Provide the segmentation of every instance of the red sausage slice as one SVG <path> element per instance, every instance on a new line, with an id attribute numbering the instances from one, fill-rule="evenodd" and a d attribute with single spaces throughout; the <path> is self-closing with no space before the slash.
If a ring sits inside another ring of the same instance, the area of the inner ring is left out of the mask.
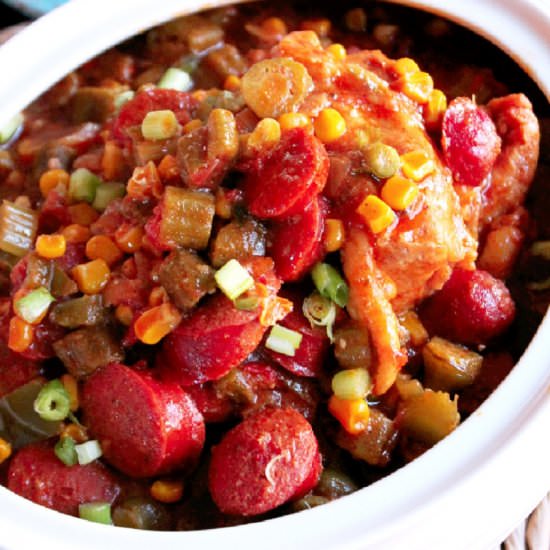
<path id="1" fill-rule="evenodd" d="M 52 445 L 47 443 L 28 445 L 15 454 L 9 466 L 7 484 L 8 489 L 36 503 L 66 514 L 78 515 L 78 505 L 90 502 L 113 502 L 120 493 L 120 487 L 114 477 L 102 464 L 97 461 L 86 465 L 65 466 L 56 456 Z"/>
<path id="2" fill-rule="evenodd" d="M 296 281 L 305 275 L 315 263 L 321 259 L 324 253 L 323 238 L 327 208 L 324 202 L 321 198 L 316 197 L 302 213 L 275 224 L 271 231 L 271 245 L 269 249 L 269 253 L 275 262 L 277 274 L 285 281 Z"/>
<path id="3" fill-rule="evenodd" d="M 315 137 L 302 128 L 297 128 L 284 133 L 278 145 L 271 151 L 255 161 L 247 172 L 244 184 L 245 198 L 249 211 L 258 218 L 274 218 L 299 214 L 308 203 L 323 189 L 328 175 L 329 159 L 323 144 Z"/>
<path id="4" fill-rule="evenodd" d="M 316 438 L 310 425 L 301 414 L 292 409 L 266 408 L 255 414 L 248 417 L 225 435 L 220 444 L 213 448 L 209 474 L 209 487 L 213 500 L 221 511 L 228 514 L 251 516 L 263 513 L 273 509 L 292 499 L 301 497 L 316 485 L 320 472 L 320 455 Z"/>
<path id="5" fill-rule="evenodd" d="M 495 278 L 486 271 L 479 270 L 469 271 L 461 269 L 454 269 L 451 277 L 440 291 L 427 300 L 420 310 L 421 318 L 429 332 L 464 344 L 484 344 L 504 331 L 512 323 L 515 313 L 515 306 L 509 291 L 503 282 Z"/>
<path id="6" fill-rule="evenodd" d="M 479 186 L 490 172 L 501 148 L 501 142 L 493 122 L 487 113 L 468 98 L 460 97 L 452 101 L 445 113 L 442 124 L 442 146 L 446 162 L 452 172 L 456 183 L 472 186 Z"/>
<path id="7" fill-rule="evenodd" d="M 146 477 L 165 474 L 178 469 L 194 465 L 202 449 L 205 436 L 204 421 L 192 399 L 178 385 L 158 382 L 147 373 L 137 371 L 121 364 L 112 363 L 94 373 L 85 384 L 82 396 L 82 405 L 86 423 L 92 435 L 100 441 L 106 460 L 124 473 L 136 477 Z"/>

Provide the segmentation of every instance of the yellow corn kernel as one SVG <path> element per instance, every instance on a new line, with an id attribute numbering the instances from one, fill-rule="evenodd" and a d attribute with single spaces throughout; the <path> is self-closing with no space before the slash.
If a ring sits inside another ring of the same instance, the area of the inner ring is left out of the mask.
<path id="1" fill-rule="evenodd" d="M 165 503 L 174 503 L 182 499 L 183 493 L 183 482 L 179 480 L 157 480 L 150 486 L 150 493 L 151 497 L 160 502 Z"/>
<path id="2" fill-rule="evenodd" d="M 407 330 L 410 344 L 415 347 L 419 347 L 425 344 L 428 340 L 429 336 L 424 326 L 417 315 L 414 311 L 409 311 L 400 318 L 400 324 Z"/>
<path id="3" fill-rule="evenodd" d="M 181 320 L 181 315 L 177 308 L 170 303 L 167 302 L 146 311 L 140 315 L 134 323 L 134 329 L 136 336 L 141 342 L 151 345 L 158 343 L 161 339 L 172 331 L 178 325 Z"/>
<path id="4" fill-rule="evenodd" d="M 428 73 L 420 71 L 418 72 L 405 75 L 398 83 L 398 89 L 411 99 L 421 104 L 427 103 L 429 99 L 430 95 L 433 90 L 433 79 Z"/>
<path id="5" fill-rule="evenodd" d="M 129 253 L 127 254 L 134 253 L 141 247 L 145 233 L 142 227 L 138 226 L 131 226 L 124 224 L 119 228 L 117 229 L 114 236 L 117 246 L 124 252 Z"/>
<path id="6" fill-rule="evenodd" d="M 223 86 L 224 90 L 230 91 L 234 92 L 239 90 L 241 86 L 241 80 L 238 76 L 234 75 L 228 75 L 225 80 Z"/>
<path id="7" fill-rule="evenodd" d="M 48 193 L 60 185 L 67 189 L 69 184 L 70 176 L 67 171 L 60 169 L 52 169 L 48 170 L 41 175 L 39 182 L 39 186 L 41 193 L 44 198 L 47 197 Z"/>
<path id="8" fill-rule="evenodd" d="M 345 47 L 341 44 L 337 43 L 334 43 L 326 48 L 327 53 L 333 57 L 336 61 L 341 61 L 346 60 L 347 54 Z"/>
<path id="9" fill-rule="evenodd" d="M 187 134 L 201 127 L 203 123 L 200 119 L 194 119 L 189 122 L 183 126 L 182 131 L 183 134 Z"/>
<path id="10" fill-rule="evenodd" d="M 11 318 L 9 325 L 8 340 L 8 348 L 16 352 L 24 352 L 31 344 L 34 337 L 34 327 L 28 323 L 16 316 Z"/>
<path id="11" fill-rule="evenodd" d="M 284 131 L 299 127 L 302 128 L 307 128 L 311 126 L 311 120 L 306 114 L 298 112 L 297 113 L 289 112 L 281 115 L 278 120 L 281 130 Z"/>
<path id="12" fill-rule="evenodd" d="M 60 234 L 54 234 L 48 235 L 44 234 L 37 237 L 35 248 L 39 256 L 48 259 L 53 259 L 61 257 L 65 254 L 66 248 L 66 240 L 64 235 Z"/>
<path id="13" fill-rule="evenodd" d="M 98 219 L 99 213 L 89 204 L 85 202 L 81 202 L 70 206 L 68 208 L 72 223 L 81 225 L 85 226 L 89 226 Z"/>
<path id="14" fill-rule="evenodd" d="M 401 76 L 404 76 L 419 72 L 420 70 L 419 66 L 414 60 L 410 58 L 405 57 L 399 59 L 395 61 L 394 68 L 395 72 Z"/>
<path id="15" fill-rule="evenodd" d="M 269 17 L 262 22 L 261 26 L 263 30 L 271 34 L 282 35 L 287 34 L 287 27 L 285 22 L 281 19 L 277 17 Z"/>
<path id="16" fill-rule="evenodd" d="M 68 374 L 61 375 L 61 381 L 70 398 L 70 410 L 73 412 L 77 411 L 79 407 L 79 399 L 78 384 L 76 379 L 72 375 Z"/>
<path id="17" fill-rule="evenodd" d="M 10 457 L 12 452 L 12 448 L 11 444 L 2 438 L 0 438 L 0 465 L 4 462 Z"/>
<path id="18" fill-rule="evenodd" d="M 419 150 L 415 150 L 401 155 L 401 168 L 405 176 L 416 182 L 422 181 L 425 177 L 434 172 L 435 168 L 435 164 L 432 158 L 429 157 L 425 151 Z"/>
<path id="19" fill-rule="evenodd" d="M 279 142 L 281 135 L 281 128 L 277 120 L 270 118 L 265 118 L 260 120 L 248 138 L 247 147 L 249 153 L 258 151 L 267 150 L 275 146 Z"/>
<path id="20" fill-rule="evenodd" d="M 336 110 L 332 108 L 327 108 L 322 110 L 315 120 L 314 125 L 315 135 L 324 143 L 330 143 L 335 141 L 344 135 L 347 129 L 345 120 L 341 114 Z"/>
<path id="21" fill-rule="evenodd" d="M 89 260 L 103 259 L 110 267 L 122 258 L 123 254 L 116 244 L 111 239 L 111 238 L 105 235 L 95 235 L 86 244 L 85 253 Z"/>
<path id="22" fill-rule="evenodd" d="M 157 167 L 157 171 L 158 175 L 163 183 L 169 181 L 173 179 L 179 178 L 180 173 L 176 157 L 167 153 L 162 159 Z M 154 182 L 152 186 L 153 195 L 155 195 L 155 186 L 156 182 Z"/>
<path id="23" fill-rule="evenodd" d="M 82 225 L 76 224 L 71 224 L 62 229 L 62 234 L 65 236 L 66 242 L 77 244 L 87 242 L 90 237 L 91 233 L 89 228 Z"/>
<path id="24" fill-rule="evenodd" d="M 317 18 L 303 21 L 301 25 L 301 30 L 307 30 L 315 32 L 319 37 L 327 37 L 331 29 L 331 21 L 326 18 Z"/>
<path id="25" fill-rule="evenodd" d="M 424 108 L 424 117 L 426 126 L 430 129 L 436 128 L 440 125 L 443 115 L 447 108 L 447 99 L 444 93 L 438 89 L 433 89 Z"/>
<path id="26" fill-rule="evenodd" d="M 73 268 L 71 272 L 73 278 L 77 284 L 80 291 L 86 294 L 97 294 L 104 288 L 108 281 L 110 276 L 110 269 L 105 260 L 98 258 L 87 263 L 78 265 Z"/>
<path id="27" fill-rule="evenodd" d="M 60 434 L 61 439 L 65 438 L 70 437 L 78 444 L 86 442 L 88 440 L 88 436 L 85 427 L 74 423 L 71 423 L 64 426 Z"/>
<path id="28" fill-rule="evenodd" d="M 130 326 L 133 320 L 134 315 L 132 309 L 126 305 L 122 304 L 118 305 L 115 311 L 115 316 L 118 321 L 125 326 Z"/>
<path id="29" fill-rule="evenodd" d="M 390 207 L 385 202 L 375 195 L 370 194 L 366 197 L 357 209 L 357 213 L 361 215 L 370 228 L 373 233 L 378 233 L 389 227 L 396 220 L 396 215 Z"/>
<path id="30" fill-rule="evenodd" d="M 388 179 L 382 188 L 381 195 L 383 201 L 396 210 L 405 210 L 416 198 L 419 192 L 417 184 L 410 180 L 401 176 L 393 176 Z"/>
<path id="31" fill-rule="evenodd" d="M 344 429 L 349 433 L 353 435 L 359 434 L 367 428 L 370 416 L 370 410 L 367 403 L 364 399 L 342 399 L 334 395 L 329 398 L 328 407 L 329 411 L 341 424 Z"/>
<path id="32" fill-rule="evenodd" d="M 339 250 L 342 246 L 344 242 L 345 238 L 345 229 L 342 220 L 330 218 L 326 220 L 325 245 L 326 252 L 333 252 Z"/>

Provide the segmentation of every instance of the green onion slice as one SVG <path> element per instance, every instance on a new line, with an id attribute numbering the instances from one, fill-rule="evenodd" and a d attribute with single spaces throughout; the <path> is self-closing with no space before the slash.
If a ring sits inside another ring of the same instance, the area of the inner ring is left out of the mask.
<path id="1" fill-rule="evenodd" d="M 315 285 L 320 294 L 325 297 L 330 299 L 341 307 L 345 307 L 349 297 L 349 290 L 348 286 L 338 271 L 332 266 L 326 263 L 319 262 L 314 267 L 312 271 L 312 278 Z"/>
<path id="2" fill-rule="evenodd" d="M 14 135 L 23 123 L 24 119 L 23 114 L 19 113 L 7 121 L 4 125 L 0 126 L 0 144 L 8 142 Z"/>
<path id="3" fill-rule="evenodd" d="M 148 112 L 144 118 L 141 125 L 141 131 L 144 138 L 148 140 L 165 140 L 173 137 L 178 133 L 179 127 L 178 121 L 173 111 L 169 110 L 157 110 Z"/>
<path id="4" fill-rule="evenodd" d="M 303 335 L 300 333 L 277 324 L 275 324 L 272 328 L 265 344 L 266 348 L 279 353 L 289 356 L 294 356 L 301 343 Z"/>
<path id="5" fill-rule="evenodd" d="M 49 307 L 55 300 L 55 299 L 45 287 L 39 287 L 15 302 L 14 303 L 14 310 L 19 317 L 29 324 L 34 324 L 42 318 Z"/>
<path id="6" fill-rule="evenodd" d="M 246 295 L 246 294 L 236 298 L 233 302 L 236 309 L 247 311 L 251 311 L 255 309 L 259 306 L 259 300 L 258 296 L 252 295 Z"/>
<path id="7" fill-rule="evenodd" d="M 303 313 L 312 326 L 325 326 L 327 334 L 332 343 L 333 339 L 333 328 L 336 316 L 336 307 L 334 303 L 326 297 L 322 296 L 317 292 L 313 292 L 310 296 L 306 297 L 303 303 L 302 308 Z"/>
<path id="8" fill-rule="evenodd" d="M 75 448 L 75 442 L 73 438 L 69 437 L 63 437 L 55 444 L 54 451 L 56 455 L 65 465 L 70 466 L 76 465 L 78 461 L 77 454 Z"/>
<path id="9" fill-rule="evenodd" d="M 110 182 L 108 183 L 100 183 L 96 189 L 95 196 L 92 205 L 96 210 L 103 211 L 106 209 L 110 202 L 118 198 L 122 198 L 126 193 L 126 186 L 124 183 L 116 182 Z"/>
<path id="10" fill-rule="evenodd" d="M 236 260 L 230 260 L 215 273 L 215 279 L 217 284 L 220 289 L 230 300 L 234 300 L 240 296 L 254 285 L 254 280 L 247 270 Z"/>
<path id="11" fill-rule="evenodd" d="M 91 440 L 75 446 L 75 450 L 77 455 L 79 465 L 85 465 L 90 463 L 102 456 L 102 450 L 100 445 L 97 440 Z"/>
<path id="12" fill-rule="evenodd" d="M 193 86 L 193 81 L 190 76 L 186 71 L 173 67 L 166 70 L 166 71 L 159 81 L 157 85 L 158 88 L 168 89 L 172 89 L 185 92 L 190 90 Z"/>
<path id="13" fill-rule="evenodd" d="M 66 418 L 70 411 L 70 397 L 64 386 L 60 380 L 52 380 L 43 386 L 35 400 L 33 407 L 35 411 L 43 420 L 50 421 L 59 421 Z"/>
<path id="14" fill-rule="evenodd" d="M 116 111 L 120 110 L 121 107 L 135 96 L 135 92 L 132 90 L 128 90 L 123 92 L 122 92 L 117 95 L 114 100 L 114 107 Z"/>
<path id="15" fill-rule="evenodd" d="M 89 170 L 85 168 L 79 168 L 72 173 L 70 177 L 69 188 L 69 196 L 76 201 L 84 201 L 91 203 L 94 201 L 97 187 L 101 184 L 101 179 Z"/>
<path id="16" fill-rule="evenodd" d="M 112 525 L 111 510 L 111 504 L 107 502 L 95 502 L 91 503 L 79 504 L 79 517 L 86 520 L 107 525 Z"/>

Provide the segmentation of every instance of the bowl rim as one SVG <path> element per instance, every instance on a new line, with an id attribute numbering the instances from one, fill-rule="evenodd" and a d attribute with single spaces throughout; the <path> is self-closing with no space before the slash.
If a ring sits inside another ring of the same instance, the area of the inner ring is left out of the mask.
<path id="1" fill-rule="evenodd" d="M 260 539 L 264 549 L 280 548 L 282 532 L 288 538 L 284 548 L 296 548 L 314 544 L 320 548 L 399 548 L 399 541 L 407 540 L 409 548 L 435 548 L 445 540 L 445 548 L 480 548 L 500 541 L 550 488 L 550 472 L 547 467 L 550 456 L 550 443 L 540 436 L 540 426 L 550 421 L 550 356 L 546 342 L 550 335 L 550 318 L 547 314 L 533 339 L 513 371 L 486 402 L 452 434 L 418 459 L 365 489 L 313 510 L 248 525 L 190 532 L 146 532 L 91 524 L 41 507 L 0 487 L 3 546 L 16 549 L 55 541 L 56 548 L 74 548 L 74 541 L 79 539 L 79 548 L 119 548 L 124 544 L 131 544 L 138 549 L 155 544 L 186 543 L 198 548 L 212 548 L 222 541 L 230 547 L 255 548 Z M 149 0 L 120 0 L 110 3 L 109 10 L 100 10 L 87 0 L 72 0 L 29 26 L 0 49 L 0 74 L 10 74 L 10 86 L 0 87 L 0 120 L 6 120 L 21 109 L 62 76 L 95 54 L 140 31 L 182 14 L 214 6 L 211 0 L 166 0 L 154 3 Z M 387 0 L 436 13 L 466 26 L 487 38 L 513 57 L 539 86 L 546 96 L 550 98 L 550 3 L 535 0 Z M 504 479 L 507 484 L 506 492 L 515 493 L 514 501 L 483 533 L 479 511 L 494 500 L 491 489 L 498 495 Z M 429 524 L 437 509 L 456 514 L 458 505 L 461 509 L 459 516 L 471 528 L 462 530 L 455 540 L 449 540 L 448 533 L 456 530 L 456 519 L 437 516 L 439 525 Z M 42 525 L 39 532 L 29 528 L 29 519 Z M 532 451 L 525 468 L 525 448 Z M 216 5 L 232 4 L 235 0 L 220 0 Z"/>

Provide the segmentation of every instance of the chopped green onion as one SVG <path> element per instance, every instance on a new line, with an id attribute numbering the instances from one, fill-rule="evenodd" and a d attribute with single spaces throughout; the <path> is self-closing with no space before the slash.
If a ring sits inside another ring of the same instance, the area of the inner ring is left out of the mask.
<path id="1" fill-rule="evenodd" d="M 314 267 L 312 271 L 312 278 L 315 285 L 320 294 L 325 297 L 330 299 L 341 307 L 345 307 L 349 297 L 349 290 L 348 286 L 340 274 L 335 268 L 328 264 L 319 262 Z"/>
<path id="2" fill-rule="evenodd" d="M 50 421 L 59 421 L 65 419 L 70 411 L 70 397 L 64 386 L 60 380 L 52 380 L 43 386 L 35 400 L 33 407 L 35 411 L 43 420 Z"/>
<path id="3" fill-rule="evenodd" d="M 259 298 L 254 295 L 249 295 L 245 296 L 241 296 L 234 300 L 234 304 L 235 308 L 240 310 L 249 311 L 253 310 L 257 308 L 259 304 Z"/>
<path id="4" fill-rule="evenodd" d="M 17 256 L 24 256 L 32 247 L 35 239 L 38 223 L 38 214 L 33 210 L 5 200 L 0 207 L 0 249 L 10 254 Z"/>
<path id="5" fill-rule="evenodd" d="M 0 126 L 0 144 L 8 142 L 14 135 L 22 124 L 24 120 L 23 115 L 19 113 L 13 117 L 2 126 Z"/>
<path id="6" fill-rule="evenodd" d="M 254 280 L 247 270 L 236 260 L 230 260 L 215 273 L 215 279 L 218 286 L 222 291 L 230 300 L 234 300 L 240 296 L 254 285 Z"/>
<path id="7" fill-rule="evenodd" d="M 55 300 L 55 299 L 45 287 L 40 287 L 14 302 L 14 310 L 19 317 L 29 324 L 34 324 L 40 321 L 44 316 L 49 307 Z"/>
<path id="8" fill-rule="evenodd" d="M 193 86 L 193 81 L 187 72 L 173 67 L 166 70 L 166 71 L 157 84 L 157 88 L 172 89 L 185 92 L 190 90 Z"/>
<path id="9" fill-rule="evenodd" d="M 168 110 L 149 111 L 144 118 L 141 127 L 142 134 L 145 139 L 152 140 L 164 140 L 173 137 L 177 134 L 179 127 L 178 121 L 173 111 Z"/>
<path id="10" fill-rule="evenodd" d="M 56 444 L 54 448 L 54 452 L 61 462 L 68 466 L 72 466 L 78 463 L 77 454 L 75 448 L 75 442 L 73 438 L 69 437 L 62 437 Z"/>
<path id="11" fill-rule="evenodd" d="M 112 525 L 111 512 L 111 504 L 107 502 L 95 502 L 91 503 L 79 504 L 79 517 L 86 520 L 107 525 Z"/>
<path id="12" fill-rule="evenodd" d="M 304 300 L 302 308 L 304 316 L 306 317 L 312 326 L 326 326 L 327 335 L 332 343 L 333 339 L 333 327 L 336 316 L 336 307 L 334 303 L 326 297 L 322 296 L 318 292 L 314 292 Z"/>
<path id="13" fill-rule="evenodd" d="M 90 440 L 78 445 L 75 445 L 75 449 L 78 459 L 78 463 L 81 465 L 85 465 L 90 463 L 102 456 L 102 450 L 100 445 L 97 440 Z"/>
<path id="14" fill-rule="evenodd" d="M 265 344 L 266 348 L 270 349 L 273 351 L 289 356 L 294 356 L 301 343 L 303 335 L 300 333 L 277 324 L 275 324 L 272 328 Z"/>
<path id="15" fill-rule="evenodd" d="M 545 259 L 550 260 L 550 241 L 538 241 L 533 243 L 531 247 L 530 251 L 533 256 L 539 256 Z"/>
<path id="16" fill-rule="evenodd" d="M 356 368 L 352 369 L 343 370 L 335 374 L 332 380 L 332 390 L 337 397 L 343 399 L 364 399 L 368 394 L 371 387 L 371 382 L 369 374 L 367 370 L 363 368 Z"/>
<path id="17" fill-rule="evenodd" d="M 86 168 L 79 168 L 71 174 L 69 185 L 69 196 L 77 201 L 85 201 L 89 203 L 93 203 L 95 196 L 97 187 L 101 184 L 101 179 Z"/>
<path id="18" fill-rule="evenodd" d="M 120 110 L 121 107 L 135 96 L 135 92 L 132 90 L 128 90 L 123 92 L 122 92 L 115 97 L 114 102 L 114 107 L 116 111 Z"/>
<path id="19" fill-rule="evenodd" d="M 100 183 L 96 189 L 95 197 L 92 206 L 97 210 L 101 211 L 105 210 L 108 205 L 111 201 L 124 196 L 126 192 L 126 187 L 124 183 L 114 182 L 110 182 L 108 183 Z"/>

